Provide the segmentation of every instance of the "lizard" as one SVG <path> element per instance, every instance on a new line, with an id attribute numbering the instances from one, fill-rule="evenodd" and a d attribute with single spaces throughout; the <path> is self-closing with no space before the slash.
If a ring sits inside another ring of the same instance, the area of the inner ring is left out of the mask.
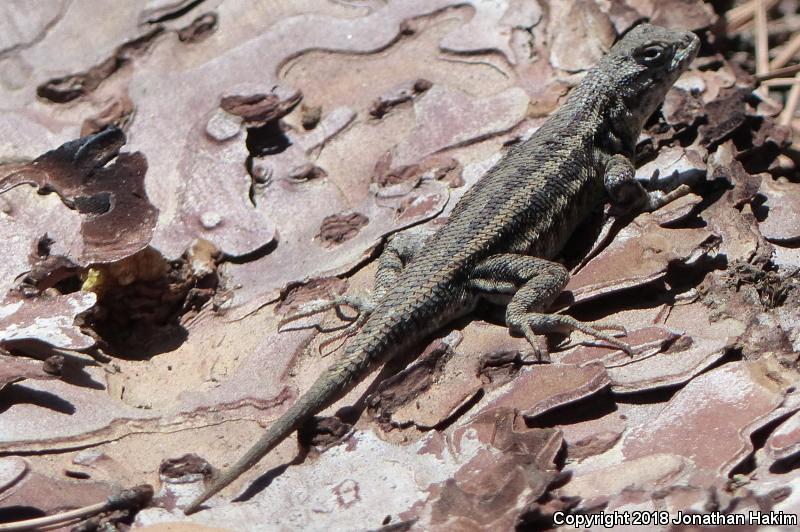
<path id="1" fill-rule="evenodd" d="M 580 222 L 608 200 L 618 212 L 632 213 L 652 211 L 689 192 L 685 183 L 670 191 L 648 190 L 635 178 L 635 146 L 644 124 L 697 54 L 700 40 L 692 33 L 641 23 L 624 34 L 570 92 L 565 103 L 526 140 L 513 145 L 458 201 L 445 224 L 426 239 L 405 238 L 401 232 L 389 239 L 378 261 L 372 300 L 345 295 L 317 304 L 285 319 L 281 323 L 342 306 L 350 306 L 359 312 L 356 331 L 342 353 L 238 461 L 216 478 L 184 511 L 188 514 L 198 510 L 201 504 L 255 465 L 266 454 L 315 415 L 344 396 L 373 369 L 437 331 L 446 324 L 473 311 L 479 301 L 506 302 L 505 321 L 512 334 L 525 337 L 538 354 L 537 337 L 555 332 L 566 333 L 577 330 L 633 355 L 632 347 L 606 330 L 624 328 L 612 325 L 583 323 L 566 314 L 550 314 L 546 311 L 566 285 L 570 275 L 565 267 L 554 260 Z"/>

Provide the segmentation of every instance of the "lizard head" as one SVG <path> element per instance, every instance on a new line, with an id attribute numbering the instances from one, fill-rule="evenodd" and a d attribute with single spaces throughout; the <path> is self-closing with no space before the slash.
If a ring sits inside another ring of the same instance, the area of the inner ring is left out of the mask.
<path id="1" fill-rule="evenodd" d="M 667 92 L 677 79 L 687 68 L 696 55 L 699 48 L 699 39 L 691 32 L 669 29 L 648 24 L 640 24 L 632 29 L 614 45 L 598 66 L 603 75 L 609 77 L 617 95 L 622 98 L 625 107 L 635 120 L 639 129 L 663 100 Z"/>

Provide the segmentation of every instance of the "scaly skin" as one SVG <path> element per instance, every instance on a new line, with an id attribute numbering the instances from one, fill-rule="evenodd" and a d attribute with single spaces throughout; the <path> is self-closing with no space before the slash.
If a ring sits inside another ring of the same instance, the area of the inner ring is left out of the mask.
<path id="1" fill-rule="evenodd" d="M 369 316 L 343 353 L 241 459 L 219 477 L 185 511 L 194 513 L 204 501 L 232 482 L 310 418 L 346 394 L 373 368 L 456 318 L 472 311 L 480 297 L 493 301 L 510 299 L 505 318 L 512 332 L 526 336 L 534 346 L 536 334 L 577 329 L 631 353 L 631 347 L 599 329 L 605 326 L 584 324 L 566 315 L 551 315 L 544 312 L 567 283 L 568 275 L 562 265 L 552 262 L 579 223 L 602 202 L 610 199 L 619 210 L 652 210 L 689 191 L 684 186 L 671 193 L 646 192 L 634 178 L 631 159 L 642 126 L 698 51 L 698 40 L 693 34 L 640 24 L 619 41 L 571 93 L 567 103 L 528 140 L 515 146 L 464 195 L 443 227 L 425 242 L 405 265 L 403 253 L 383 253 L 377 277 L 376 304 L 363 314 Z"/>

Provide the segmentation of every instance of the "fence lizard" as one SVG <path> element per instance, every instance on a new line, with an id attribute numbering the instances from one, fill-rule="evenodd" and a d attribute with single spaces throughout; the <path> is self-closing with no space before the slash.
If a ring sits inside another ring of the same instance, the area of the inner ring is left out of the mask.
<path id="1" fill-rule="evenodd" d="M 525 337 L 536 350 L 536 335 L 577 330 L 630 353 L 632 348 L 605 330 L 615 326 L 583 323 L 568 315 L 545 313 L 570 277 L 563 265 L 552 261 L 580 222 L 595 208 L 609 199 L 619 213 L 654 210 L 689 191 L 685 184 L 670 192 L 646 191 L 634 177 L 633 161 L 636 142 L 643 125 L 696 54 L 700 43 L 695 34 L 642 24 L 629 31 L 570 93 L 568 101 L 527 140 L 514 146 L 459 200 L 446 224 L 424 242 L 411 240 L 402 233 L 390 240 L 379 260 L 372 301 L 346 296 L 307 308 L 289 320 L 347 304 L 361 312 L 353 327 L 360 327 L 338 362 L 334 362 L 242 458 L 217 478 L 186 510 L 186 514 L 196 511 L 203 502 L 236 479 L 306 421 L 347 393 L 372 369 L 451 321 L 472 311 L 479 299 L 508 301 L 505 319 L 511 332 Z"/>

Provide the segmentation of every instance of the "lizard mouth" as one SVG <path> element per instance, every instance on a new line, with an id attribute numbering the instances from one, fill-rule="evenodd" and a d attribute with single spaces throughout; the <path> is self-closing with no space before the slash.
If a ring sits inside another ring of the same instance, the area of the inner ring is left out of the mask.
<path id="1" fill-rule="evenodd" d="M 684 35 L 682 45 L 673 56 L 672 68 L 682 70 L 694 59 L 699 49 L 700 42 L 698 37 L 694 33 L 688 32 Z"/>

